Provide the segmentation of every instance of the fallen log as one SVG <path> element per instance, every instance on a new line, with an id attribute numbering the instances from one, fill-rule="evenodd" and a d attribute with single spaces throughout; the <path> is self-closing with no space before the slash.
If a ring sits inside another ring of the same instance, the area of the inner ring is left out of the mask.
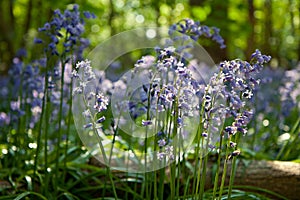
<path id="1" fill-rule="evenodd" d="M 253 186 L 271 191 L 280 194 L 288 199 L 295 200 L 300 200 L 300 163 L 297 163 L 285 161 L 274 161 L 252 160 L 238 160 L 237 164 L 235 177 L 234 182 L 234 186 Z M 210 160 L 208 164 L 208 168 L 205 189 L 213 189 L 213 174 L 212 170 L 215 163 L 214 161 Z M 231 162 L 229 162 L 227 168 L 227 174 L 225 182 L 225 185 L 228 185 L 230 176 Z M 90 159 L 90 164 L 103 167 L 103 165 L 99 161 L 94 158 Z M 221 181 L 222 167 L 221 167 L 219 176 L 219 181 Z M 273 195 L 270 199 L 274 199 Z"/>
<path id="2" fill-rule="evenodd" d="M 300 163 L 289 162 L 283 161 L 271 161 L 243 160 L 239 160 L 236 170 L 236 173 L 234 181 L 234 185 L 245 186 L 253 186 L 269 190 L 277 193 L 289 199 L 300 199 Z M 231 163 L 228 163 L 228 171 L 226 179 L 226 183 L 228 186 L 230 172 L 231 168 Z M 209 179 L 205 182 L 208 183 L 207 188 L 213 188 L 211 177 L 211 175 L 206 178 Z M 207 174 L 212 174 L 211 171 Z"/>

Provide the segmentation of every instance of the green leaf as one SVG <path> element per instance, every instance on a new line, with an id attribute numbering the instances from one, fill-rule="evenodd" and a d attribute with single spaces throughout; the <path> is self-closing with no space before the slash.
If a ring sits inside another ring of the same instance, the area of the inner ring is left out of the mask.
<path id="1" fill-rule="evenodd" d="M 40 199 L 47 200 L 47 198 L 40 194 L 35 192 L 27 191 L 29 192 L 26 192 L 22 193 L 15 198 L 13 199 L 16 200 L 20 200 L 27 196 L 32 195 L 37 196 L 35 197 L 40 197 Z"/>

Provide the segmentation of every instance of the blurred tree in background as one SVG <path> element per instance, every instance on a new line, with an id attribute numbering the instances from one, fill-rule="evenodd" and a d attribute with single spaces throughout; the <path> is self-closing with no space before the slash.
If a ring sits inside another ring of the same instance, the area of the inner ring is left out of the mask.
<path id="1" fill-rule="evenodd" d="M 0 74 L 6 74 L 14 57 L 26 54 L 29 60 L 33 59 L 39 49 L 32 49 L 33 39 L 38 33 L 37 28 L 42 27 L 45 22 L 48 21 L 54 9 L 58 8 L 62 10 L 74 3 L 80 4 L 81 9 L 93 12 L 97 17 L 97 19 L 89 22 L 86 32 L 86 37 L 90 39 L 91 43 L 91 49 L 104 40 L 114 34 L 137 27 L 162 26 L 168 27 L 171 24 L 181 19 L 190 17 L 195 20 L 199 20 L 209 26 L 216 26 L 221 29 L 221 35 L 224 37 L 227 47 L 226 49 L 220 49 L 207 41 L 201 41 L 203 45 L 212 56 L 215 62 L 226 59 L 233 59 L 238 57 L 242 59 L 249 58 L 251 52 L 257 48 L 261 49 L 264 53 L 269 54 L 273 57 L 271 64 L 274 67 L 281 66 L 279 67 L 290 68 L 300 59 L 300 0 L 237 0 L 77 0 L 73 1 L 63 0 L 54 0 L 50 1 L 36 0 L 0 0 Z"/>

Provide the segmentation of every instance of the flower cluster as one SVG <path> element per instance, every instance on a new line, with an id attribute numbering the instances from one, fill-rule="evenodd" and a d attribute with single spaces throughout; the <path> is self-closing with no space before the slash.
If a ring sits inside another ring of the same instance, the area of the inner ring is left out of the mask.
<path id="1" fill-rule="evenodd" d="M 46 42 L 47 46 L 45 47 L 45 51 L 58 56 L 72 51 L 72 53 L 76 55 L 78 60 L 81 60 L 83 51 L 89 44 L 89 40 L 81 37 L 84 31 L 84 21 L 80 15 L 79 6 L 75 4 L 72 10 L 66 10 L 62 14 L 60 10 L 54 10 L 54 17 L 51 21 L 46 23 L 42 28 L 39 28 L 39 32 L 44 32 L 50 41 L 51 42 Z M 95 15 L 86 11 L 83 13 L 85 18 L 95 18 Z M 66 38 L 62 41 L 63 51 L 59 53 L 58 46 L 61 42 L 61 38 Z M 45 43 L 41 38 L 35 38 L 35 43 Z"/>
<path id="2" fill-rule="evenodd" d="M 166 159 L 171 162 L 174 161 L 174 150 L 173 146 L 168 145 L 164 144 L 165 148 L 165 150 L 161 152 L 157 152 L 157 156 L 158 160 L 162 161 L 162 160 Z"/>
<path id="3" fill-rule="evenodd" d="M 300 63 L 296 68 L 285 72 L 283 80 L 284 84 L 279 90 L 281 98 L 282 106 L 282 112 L 284 116 L 287 116 L 293 108 L 300 110 Z"/>
<path id="4" fill-rule="evenodd" d="M 212 137 L 216 134 L 223 134 L 223 131 L 229 135 L 234 135 L 238 132 L 244 134 L 248 133 L 246 127 L 250 120 L 253 114 L 252 110 L 248 109 L 248 103 L 252 99 L 253 93 L 260 81 L 254 77 L 261 70 L 264 64 L 270 61 L 270 57 L 263 55 L 257 50 L 252 54 L 250 62 L 238 60 L 228 61 L 222 62 L 219 66 L 219 71 L 212 76 L 207 85 L 202 80 L 197 80 L 193 75 L 188 60 L 192 57 L 185 54 L 189 48 L 192 48 L 192 44 L 178 46 L 174 43 L 168 41 L 168 45 L 163 48 L 156 47 L 156 57 L 150 56 L 145 56 L 136 62 L 135 67 L 132 71 L 132 80 L 122 80 L 123 87 L 128 89 L 127 82 L 132 81 L 134 76 L 145 76 L 151 81 L 142 85 L 137 89 L 131 93 L 131 97 L 128 103 L 128 107 L 131 117 L 136 120 L 141 120 L 141 126 L 156 126 L 155 119 L 162 125 L 156 137 L 155 142 L 158 147 L 157 158 L 161 160 L 165 159 L 170 160 L 174 159 L 174 152 L 172 140 L 179 135 L 182 138 L 190 137 L 184 134 L 184 127 L 189 125 L 185 123 L 191 118 L 197 118 L 200 111 L 202 127 L 202 137 L 208 139 L 210 148 L 214 148 Z M 187 36 L 191 37 L 193 40 L 197 40 L 201 35 L 211 38 L 224 47 L 223 39 L 219 37 L 219 33 L 218 29 L 202 26 L 197 22 L 190 20 L 184 20 L 183 23 L 179 23 L 172 26 L 169 33 L 175 42 L 181 40 L 189 42 Z M 222 131 L 222 125 L 227 117 L 234 121 Z M 182 33 L 180 37 L 176 37 L 175 31 Z M 231 142 L 233 148 L 237 145 L 231 140 Z M 117 82 L 111 84 L 117 86 Z M 161 113 L 167 113 L 163 116 Z"/>
<path id="5" fill-rule="evenodd" d="M 109 99 L 101 92 L 96 92 L 92 90 L 88 86 L 88 85 L 95 82 L 96 76 L 90 64 L 90 61 L 86 60 L 85 61 L 81 61 L 76 64 L 76 68 L 72 71 L 72 77 L 77 80 L 77 85 L 78 86 L 73 89 L 73 96 L 76 95 L 83 95 L 84 100 L 85 104 L 85 109 L 82 114 L 87 121 L 87 122 L 84 126 L 84 128 L 90 128 L 94 126 L 95 125 L 103 123 L 105 119 L 105 116 L 98 117 L 98 114 L 100 114 L 107 109 L 107 107 L 109 103 Z"/>
<path id="6" fill-rule="evenodd" d="M 193 57 L 188 55 L 189 49 L 193 48 L 193 44 L 190 40 L 196 40 L 202 35 L 212 39 L 224 47 L 224 40 L 220 37 L 218 29 L 200 25 L 200 23 L 189 20 L 185 20 L 172 26 L 169 33 L 173 42 L 167 41 L 166 46 L 156 48 L 156 56 L 148 55 L 137 61 L 133 69 L 117 81 L 112 82 L 105 77 L 105 72 L 93 72 L 89 61 L 79 62 L 72 74 L 74 78 L 78 80 L 77 84 L 73 91 L 73 95 L 83 95 L 86 108 L 82 113 L 86 121 L 84 128 L 98 127 L 105 119 L 102 112 L 107 109 L 110 100 L 106 96 L 115 95 L 124 99 L 111 107 L 120 111 L 115 113 L 120 117 L 111 123 L 111 127 L 106 127 L 106 131 L 112 131 L 111 135 L 117 136 L 118 140 L 126 140 L 122 135 L 116 132 L 117 123 L 129 123 L 122 115 L 128 110 L 130 116 L 137 126 L 144 128 L 138 130 L 155 130 L 156 135 L 146 143 L 139 141 L 147 148 L 150 143 L 159 161 L 175 161 L 178 150 L 176 146 L 184 146 L 185 142 L 195 136 L 192 132 L 202 131 L 200 135 L 210 148 L 215 148 L 215 142 L 212 138 L 217 135 L 227 133 L 229 139 L 238 132 L 244 135 L 247 133 L 247 126 L 253 114 L 252 110 L 247 107 L 253 96 L 253 94 L 260 82 L 255 75 L 262 70 L 264 64 L 270 61 L 270 57 L 262 54 L 257 50 L 252 54 L 250 62 L 239 60 L 226 61 L 219 64 L 218 70 L 206 84 L 203 79 L 196 76 L 194 68 L 198 65 L 189 63 Z M 239 155 L 236 141 L 230 141 L 230 147 L 234 149 L 231 156 Z M 102 93 L 92 91 L 88 84 L 97 81 L 96 90 Z M 230 121 L 230 126 L 222 126 Z M 180 33 L 177 38 L 176 31 Z"/>
<path id="7" fill-rule="evenodd" d="M 258 72 L 262 70 L 264 64 L 269 62 L 271 58 L 270 56 L 262 55 L 260 51 L 257 50 L 252 54 L 250 62 L 238 60 L 228 61 L 222 62 L 219 66 L 220 71 L 210 80 L 219 80 L 218 84 L 208 84 L 214 86 L 211 88 L 218 88 L 213 92 L 220 94 L 226 101 L 225 112 L 225 116 L 229 117 L 234 119 L 233 123 L 229 126 L 225 127 L 224 132 L 228 134 L 229 138 L 239 132 L 245 135 L 247 131 L 246 127 L 252 117 L 253 113 L 247 104 L 251 103 L 251 99 L 253 94 L 260 82 L 255 76 Z"/>
<path id="8" fill-rule="evenodd" d="M 82 37 L 84 30 L 84 20 L 81 18 L 78 6 L 74 5 L 72 10 L 67 10 L 62 13 L 58 10 L 54 10 L 54 16 L 52 20 L 39 29 L 39 33 L 40 38 L 35 38 L 34 42 L 38 44 L 43 45 L 45 53 L 40 56 L 36 56 L 37 60 L 34 60 L 27 64 L 22 61 L 26 55 L 26 51 L 22 48 L 13 60 L 13 64 L 8 73 L 9 77 L 2 81 L 0 93 L 3 107 L 0 107 L 0 124 L 4 126 L 4 131 L 11 130 L 18 130 L 18 134 L 25 132 L 34 131 L 38 130 L 38 139 L 44 130 L 48 130 L 48 137 L 44 147 L 49 149 L 62 137 L 66 140 L 68 132 L 63 136 L 62 133 L 66 132 L 68 124 L 65 122 L 70 121 L 70 115 L 67 117 L 69 109 L 70 88 L 71 80 L 69 75 L 72 69 L 72 62 L 78 59 L 82 59 L 82 51 L 89 44 L 88 40 Z M 87 18 L 94 18 L 94 15 L 88 12 L 82 14 Z M 21 145 L 28 145 L 24 142 L 11 145 L 16 145 L 21 149 Z M 23 134 L 22 137 L 32 137 L 32 134 Z M 12 141 L 28 141 L 20 138 Z M 4 140 L 9 140 L 9 136 Z M 38 141 L 38 146 L 42 143 Z M 102 121 L 103 119 L 97 120 Z"/>
<path id="9" fill-rule="evenodd" d="M 9 119 L 4 121 L 8 122 L 15 123 L 20 117 L 24 115 L 26 110 L 30 109 L 30 113 L 27 117 L 29 118 L 29 123 L 28 128 L 33 128 L 38 121 L 41 111 L 43 94 L 44 82 L 44 77 L 40 75 L 38 64 L 34 63 L 26 65 L 18 58 L 14 58 L 13 62 L 13 66 L 9 69 L 10 80 L 6 84 L 8 85 L 3 85 L 3 89 L 9 89 L 15 92 L 10 95 L 6 94 L 2 99 L 6 99 L 10 106 L 10 111 L 5 114 Z"/>
<path id="10" fill-rule="evenodd" d="M 192 39 L 196 41 L 198 40 L 200 36 L 204 36 L 211 39 L 219 44 L 221 48 L 225 48 L 227 46 L 224 44 L 224 40 L 220 35 L 219 33 L 220 31 L 221 30 L 215 27 L 209 27 L 205 25 L 201 25 L 199 21 L 196 21 L 196 22 L 191 19 L 184 19 L 178 23 L 171 26 L 169 32 L 171 36 L 173 33 L 178 31 L 186 36 L 188 36 Z"/>

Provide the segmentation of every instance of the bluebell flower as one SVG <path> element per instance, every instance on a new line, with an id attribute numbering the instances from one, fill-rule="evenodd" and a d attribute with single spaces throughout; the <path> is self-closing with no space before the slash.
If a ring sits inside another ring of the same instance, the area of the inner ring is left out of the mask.
<path id="1" fill-rule="evenodd" d="M 108 101 L 109 101 L 107 97 L 105 97 L 102 93 L 98 93 L 96 96 L 96 100 L 95 102 L 94 109 L 98 111 L 99 112 L 101 112 L 107 109 Z"/>
<path id="2" fill-rule="evenodd" d="M 0 124 L 1 126 L 8 125 L 10 123 L 10 119 L 9 115 L 8 115 L 4 112 L 0 112 Z"/>
<path id="3" fill-rule="evenodd" d="M 169 145 L 168 144 L 165 148 L 165 151 L 166 155 L 170 161 L 173 161 L 175 157 L 174 154 L 174 147 Z"/>
<path id="4" fill-rule="evenodd" d="M 291 70 L 289 70 L 284 73 L 283 82 L 279 89 L 280 94 L 280 98 L 282 106 L 282 115 L 284 116 L 288 116 L 293 109 L 298 109 L 299 112 L 300 108 L 300 100 L 299 102 L 300 96 L 300 64 L 297 64 L 299 65 L 295 68 Z"/>
<path id="5" fill-rule="evenodd" d="M 237 131 L 237 127 L 233 126 L 229 126 L 225 127 L 224 131 L 229 135 L 235 135 Z"/>
<path id="6" fill-rule="evenodd" d="M 82 55 L 83 51 L 88 45 L 87 39 L 82 39 L 82 34 L 84 31 L 84 20 L 80 17 L 79 6 L 75 4 L 72 10 L 65 10 L 62 15 L 59 9 L 54 11 L 54 17 L 51 21 L 46 23 L 44 27 L 37 29 L 44 34 L 50 38 L 51 42 L 45 49 L 45 51 L 50 51 L 52 55 L 56 55 L 58 56 L 64 53 L 69 53 L 72 49 L 75 54 L 77 59 L 82 59 Z M 66 37 L 63 42 L 65 48 L 64 52 L 58 52 L 56 46 L 59 44 L 60 40 L 63 36 L 62 32 L 64 29 L 66 32 Z M 95 18 L 95 15 L 88 12 L 84 12 L 84 16 L 87 18 Z M 35 43 L 39 44 L 43 42 L 41 39 L 36 38 Z"/>
<path id="7" fill-rule="evenodd" d="M 167 144 L 165 140 L 166 139 L 161 139 L 157 141 L 159 142 L 158 143 L 159 147 L 162 147 L 166 145 Z"/>
<path id="8" fill-rule="evenodd" d="M 219 32 L 221 31 L 218 28 L 214 27 L 210 28 L 210 27 L 204 25 L 200 25 L 200 22 L 196 21 L 196 22 L 191 19 L 185 19 L 173 25 L 170 28 L 169 34 L 172 36 L 177 31 L 185 35 L 187 35 L 192 39 L 196 41 L 198 40 L 200 36 L 204 35 L 205 37 L 210 38 L 215 41 L 219 44 L 221 48 L 225 48 L 224 39 L 220 36 Z"/>
<path id="9" fill-rule="evenodd" d="M 16 57 L 20 58 L 25 57 L 27 56 L 27 52 L 26 49 L 22 48 L 20 48 L 16 53 Z"/>
<path id="10" fill-rule="evenodd" d="M 91 118 L 92 117 L 89 109 L 85 109 L 87 110 L 83 111 L 83 113 L 82 113 L 85 118 Z"/>
<path id="11" fill-rule="evenodd" d="M 235 150 L 229 155 L 227 159 L 230 160 L 234 157 L 240 155 L 241 151 L 238 149 L 236 150 Z"/>
<path id="12" fill-rule="evenodd" d="M 89 124 L 85 124 L 83 128 L 88 129 L 86 128 L 90 128 L 94 125 L 91 123 L 87 123 Z"/>
<path id="13" fill-rule="evenodd" d="M 221 30 L 215 27 L 212 27 L 213 32 L 212 36 L 212 40 L 216 41 L 219 45 L 220 43 L 220 48 L 222 48 L 222 49 L 226 47 L 225 43 L 224 45 L 224 40 L 220 35 L 219 33 L 220 31 Z"/>
<path id="14" fill-rule="evenodd" d="M 99 119 L 97 119 L 96 123 L 101 123 L 105 121 L 105 116 L 100 117 Z"/>
<path id="15" fill-rule="evenodd" d="M 142 120 L 142 126 L 147 126 L 152 125 L 152 121 L 150 120 Z"/>
<path id="16" fill-rule="evenodd" d="M 40 28 L 38 28 L 38 30 L 39 32 L 46 31 L 50 30 L 51 28 L 50 22 L 49 24 L 48 22 L 44 24 L 44 27 Z"/>
<path id="17" fill-rule="evenodd" d="M 156 154 L 158 160 L 162 161 L 165 157 L 166 154 L 163 152 L 157 152 L 157 156 Z"/>
<path id="18" fill-rule="evenodd" d="M 18 101 L 11 101 L 10 104 L 10 109 L 13 111 L 18 111 L 20 108 L 20 100 L 16 100 Z"/>
<path id="19" fill-rule="evenodd" d="M 180 117 L 178 117 L 177 120 L 178 126 L 181 127 L 183 126 L 183 119 Z"/>
<path id="20" fill-rule="evenodd" d="M 235 148 L 237 144 L 238 143 L 236 143 L 232 141 L 230 141 L 230 147 Z"/>
<path id="21" fill-rule="evenodd" d="M 161 137 L 165 135 L 166 134 L 162 131 L 159 131 L 157 134 L 158 137 Z"/>
<path id="22" fill-rule="evenodd" d="M 233 151 L 231 155 L 233 156 L 237 156 L 240 155 L 240 150 L 236 150 L 234 151 Z"/>
<path id="23" fill-rule="evenodd" d="M 256 50 L 251 56 L 251 59 L 254 60 L 256 60 L 257 63 L 260 64 L 268 63 L 271 59 L 271 56 L 262 55 L 260 51 L 257 49 Z"/>
<path id="24" fill-rule="evenodd" d="M 87 19 L 92 18 L 92 19 L 96 18 L 95 14 L 87 11 L 84 11 L 83 13 L 84 15 Z"/>

